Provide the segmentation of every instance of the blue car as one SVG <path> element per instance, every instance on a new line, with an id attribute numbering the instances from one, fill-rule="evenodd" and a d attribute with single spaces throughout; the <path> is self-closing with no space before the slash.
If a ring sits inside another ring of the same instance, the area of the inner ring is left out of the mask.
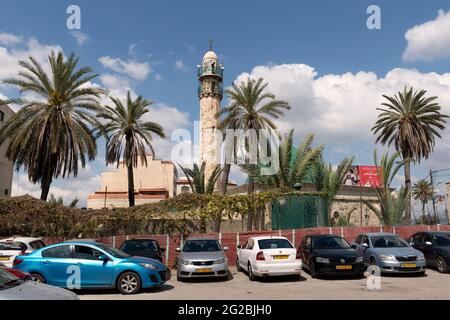
<path id="1" fill-rule="evenodd" d="M 147 288 L 160 286 L 170 279 L 170 272 L 166 266 L 157 260 L 148 258 L 131 256 L 117 249 L 109 247 L 103 244 L 94 242 L 79 242 L 71 241 L 48 246 L 35 251 L 27 255 L 17 256 L 14 262 L 14 268 L 30 273 L 33 280 L 60 287 L 72 289 L 95 288 L 116 288 L 123 294 L 135 294 L 143 288 Z"/>

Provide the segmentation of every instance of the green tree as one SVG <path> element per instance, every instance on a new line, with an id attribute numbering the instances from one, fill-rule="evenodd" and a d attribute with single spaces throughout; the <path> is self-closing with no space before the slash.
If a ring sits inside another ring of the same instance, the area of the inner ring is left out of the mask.
<path id="1" fill-rule="evenodd" d="M 397 152 L 389 156 L 388 153 L 383 154 L 380 161 L 378 159 L 377 152 L 375 149 L 374 154 L 374 162 L 378 169 L 378 174 L 382 183 L 381 187 L 376 188 L 377 196 L 380 204 L 380 208 L 375 207 L 372 203 L 365 201 L 364 202 L 377 216 L 379 218 L 380 222 L 386 225 L 392 225 L 404 222 L 405 220 L 405 212 L 409 196 L 407 189 L 403 185 L 398 191 L 393 192 L 390 186 L 395 176 L 404 164 L 404 161 L 399 160 L 401 153 Z"/>
<path id="2" fill-rule="evenodd" d="M 50 194 L 48 202 L 51 204 L 56 205 L 64 205 L 64 200 L 61 196 L 57 198 L 53 195 L 55 194 Z M 71 208 L 76 208 L 78 204 L 79 200 L 79 198 L 74 198 L 70 203 L 68 207 Z"/>
<path id="3" fill-rule="evenodd" d="M 372 129 L 377 137 L 376 142 L 389 145 L 394 144 L 396 150 L 401 152 L 404 162 L 405 186 L 408 197 L 406 205 L 406 223 L 411 224 L 411 175 L 410 171 L 411 161 L 419 161 L 423 158 L 427 159 L 432 152 L 435 144 L 436 137 L 441 137 L 438 131 L 444 129 L 445 120 L 448 116 L 441 113 L 441 106 L 435 101 L 438 97 L 426 97 L 426 90 L 415 91 L 411 88 L 404 87 L 403 92 L 399 92 L 393 97 L 382 95 L 388 101 L 381 104 L 387 108 L 376 108 L 381 111 L 375 124 Z"/>
<path id="4" fill-rule="evenodd" d="M 17 170 L 23 168 L 27 171 L 29 179 L 32 183 L 41 183 L 41 200 L 46 201 L 52 180 L 60 177 L 77 176 L 80 164 L 84 168 L 87 160 L 93 161 L 97 151 L 96 140 L 92 130 L 99 125 L 94 115 L 102 109 L 97 99 L 106 91 L 90 85 L 90 81 L 98 75 L 92 74 L 91 67 L 77 68 L 78 60 L 73 54 L 66 59 L 61 51 L 56 53 L 52 51 L 48 58 L 51 73 L 47 73 L 34 57 L 29 57 L 28 61 L 23 60 L 18 63 L 22 67 L 18 78 L 5 79 L 4 83 L 17 87 L 21 93 L 27 93 L 36 98 L 30 100 L 18 98 L 0 102 L 0 104 L 15 104 L 21 107 L 19 111 L 7 121 L 0 131 L 0 145 L 8 141 L 6 156 L 14 163 Z"/>
<path id="5" fill-rule="evenodd" d="M 422 220 L 424 224 L 426 222 L 426 218 L 425 207 L 428 202 L 433 199 L 434 193 L 431 183 L 423 179 L 416 182 L 413 186 L 412 191 L 412 195 L 415 200 L 419 200 L 422 204 L 422 213 L 423 215 Z"/>
<path id="6" fill-rule="evenodd" d="M 149 106 L 152 105 L 152 101 L 146 100 L 140 95 L 133 101 L 131 97 L 130 92 L 127 92 L 126 107 L 118 98 L 110 97 L 115 107 L 106 106 L 104 112 L 99 113 L 98 117 L 107 121 L 102 127 L 102 132 L 107 136 L 106 153 L 106 160 L 107 164 L 111 164 L 116 163 L 118 168 L 122 158 L 127 168 L 129 207 L 135 206 L 134 181 L 133 167 L 137 167 L 139 158 L 142 165 L 147 166 L 146 149 L 148 146 L 153 156 L 155 153 L 152 144 L 152 133 L 164 139 L 165 135 L 163 128 L 157 123 L 143 120 L 144 115 L 149 112 Z"/>
<path id="7" fill-rule="evenodd" d="M 242 82 L 238 85 L 233 83 L 231 88 L 226 90 L 226 94 L 231 104 L 221 110 L 218 116 L 224 116 L 220 124 L 219 128 L 224 129 L 240 129 L 244 131 L 251 129 L 256 130 L 256 134 L 261 129 L 266 129 L 273 130 L 277 128 L 272 119 L 277 119 L 284 114 L 284 110 L 290 110 L 288 102 L 276 99 L 274 94 L 266 91 L 268 83 L 264 83 L 264 79 L 260 78 L 256 80 L 248 78 L 246 82 Z M 225 164 L 222 179 L 220 183 L 219 190 L 222 194 L 226 193 L 228 178 L 231 166 L 230 164 Z M 255 189 L 254 177 L 250 174 L 248 177 L 248 193 L 253 193 Z M 249 214 L 247 224 L 247 229 L 251 230 L 253 226 L 253 215 Z M 246 145 L 247 151 L 249 145 L 258 144 L 250 138 L 246 140 Z"/>

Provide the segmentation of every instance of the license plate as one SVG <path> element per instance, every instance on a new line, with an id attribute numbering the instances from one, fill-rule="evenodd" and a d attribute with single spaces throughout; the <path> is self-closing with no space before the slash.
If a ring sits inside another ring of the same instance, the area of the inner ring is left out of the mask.
<path id="1" fill-rule="evenodd" d="M 276 260 L 284 260 L 289 259 L 289 255 L 276 255 L 278 256 L 273 256 L 273 259 Z"/>
<path id="2" fill-rule="evenodd" d="M 402 266 L 400 267 L 407 268 L 415 268 L 417 267 L 416 263 L 404 263 L 400 265 Z"/>
<path id="3" fill-rule="evenodd" d="M 9 261 L 10 259 L 10 257 L 8 256 L 0 256 L 0 261 Z"/>
<path id="4" fill-rule="evenodd" d="M 338 270 L 351 270 L 352 268 L 352 266 L 350 265 L 337 265 L 336 268 Z"/>
<path id="5" fill-rule="evenodd" d="M 212 272 L 212 268 L 199 268 L 201 269 L 196 269 L 196 272 L 199 273 L 207 273 Z"/>

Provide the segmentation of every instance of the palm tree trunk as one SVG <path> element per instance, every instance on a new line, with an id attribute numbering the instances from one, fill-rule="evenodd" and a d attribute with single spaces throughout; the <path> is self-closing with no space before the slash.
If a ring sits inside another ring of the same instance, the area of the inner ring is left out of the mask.
<path id="1" fill-rule="evenodd" d="M 427 224 L 425 223 L 426 219 L 425 206 L 425 202 L 422 202 L 422 209 L 423 217 L 422 219 L 424 224 Z"/>
<path id="2" fill-rule="evenodd" d="M 223 170 L 221 178 L 219 185 L 219 190 L 218 190 L 220 194 L 225 195 L 227 192 L 227 188 L 228 182 L 231 166 L 231 164 L 225 164 Z M 216 233 L 220 232 L 220 230 L 222 219 L 221 215 L 214 220 L 213 225 L 213 232 Z"/>
<path id="3" fill-rule="evenodd" d="M 405 186 L 407 194 L 406 200 L 405 213 L 405 221 L 407 225 L 411 224 L 411 175 L 410 171 L 411 157 L 407 155 L 406 157 L 404 154 L 405 166 L 404 164 L 405 182 Z"/>
<path id="4" fill-rule="evenodd" d="M 126 138 L 126 155 L 124 160 L 126 161 L 127 165 L 128 185 L 128 189 L 129 207 L 131 207 L 135 206 L 134 184 L 133 160 L 132 158 L 131 160 L 131 143 L 130 138 L 128 135 Z"/>
<path id="5" fill-rule="evenodd" d="M 47 199 L 50 187 L 52 180 L 51 174 L 46 174 L 42 181 L 41 186 L 41 193 L 40 200 L 47 201 Z"/>
<path id="6" fill-rule="evenodd" d="M 250 175 L 249 174 L 248 180 L 247 193 L 250 194 L 254 193 L 255 189 L 255 185 L 254 178 Z M 252 231 L 253 229 L 253 223 L 255 212 L 249 212 L 247 219 L 247 231 Z"/>

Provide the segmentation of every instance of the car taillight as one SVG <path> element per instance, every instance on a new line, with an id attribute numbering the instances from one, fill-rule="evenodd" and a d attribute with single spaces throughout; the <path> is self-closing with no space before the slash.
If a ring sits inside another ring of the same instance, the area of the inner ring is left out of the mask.
<path id="1" fill-rule="evenodd" d="M 297 250 L 296 255 L 296 259 L 301 259 L 301 254 L 300 250 Z"/>
<path id="2" fill-rule="evenodd" d="M 260 261 L 264 261 L 265 260 L 264 253 L 261 251 L 257 253 L 256 260 Z"/>
<path id="3" fill-rule="evenodd" d="M 15 266 L 21 263 L 22 262 L 24 261 L 21 259 L 14 259 L 13 264 L 13 266 Z"/>

